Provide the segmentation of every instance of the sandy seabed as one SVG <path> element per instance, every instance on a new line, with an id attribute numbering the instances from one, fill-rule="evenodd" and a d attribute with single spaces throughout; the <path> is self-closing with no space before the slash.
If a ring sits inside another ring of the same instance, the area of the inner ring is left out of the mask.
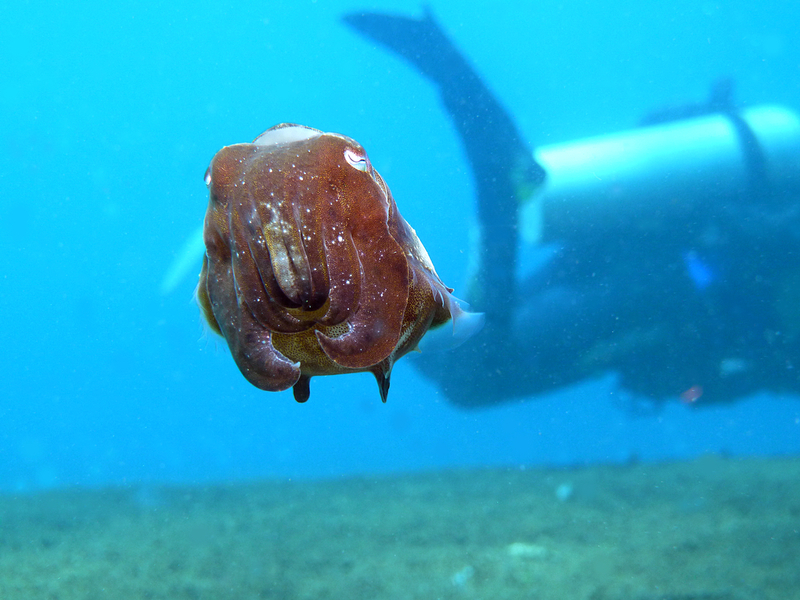
<path id="1" fill-rule="evenodd" d="M 705 457 L 694 461 L 652 465 L 602 466 L 566 470 L 537 468 L 445 471 L 408 475 L 351 478 L 324 482 L 269 481 L 198 487 L 138 487 L 104 490 L 73 490 L 0 497 L 0 599 L 283 599 L 581 599 L 694 600 L 800 598 L 800 459 L 732 459 Z"/>

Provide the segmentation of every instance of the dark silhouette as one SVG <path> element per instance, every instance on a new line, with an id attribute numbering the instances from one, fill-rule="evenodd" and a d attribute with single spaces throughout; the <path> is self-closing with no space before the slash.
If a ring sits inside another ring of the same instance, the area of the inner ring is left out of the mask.
<path id="1" fill-rule="evenodd" d="M 610 371 L 618 372 L 622 387 L 658 402 L 673 397 L 691 403 L 732 401 L 760 389 L 800 391 L 794 360 L 800 349 L 800 279 L 797 202 L 769 187 L 762 152 L 752 132 L 733 107 L 731 81 L 720 80 L 706 103 L 652 115 L 650 123 L 715 112 L 729 116 L 737 130 L 751 182 L 735 201 L 717 196 L 711 181 L 705 200 L 677 213 L 645 214 L 623 231 L 602 230 L 562 240 L 539 269 L 522 281 L 516 281 L 519 205 L 546 177 L 506 111 L 428 13 L 421 19 L 375 14 L 349 14 L 344 19 L 349 26 L 401 55 L 436 85 L 461 137 L 476 182 L 481 241 L 478 270 L 467 301 L 486 314 L 486 328 L 467 344 L 452 351 L 421 356 L 414 363 L 457 405 L 475 407 L 530 396 Z"/>

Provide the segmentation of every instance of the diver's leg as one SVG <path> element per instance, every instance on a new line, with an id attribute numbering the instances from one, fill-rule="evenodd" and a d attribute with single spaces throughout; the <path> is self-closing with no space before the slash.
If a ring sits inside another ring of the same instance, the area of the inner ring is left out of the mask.
<path id="1" fill-rule="evenodd" d="M 524 197 L 544 180 L 545 172 L 533 159 L 532 150 L 519 133 L 511 117 L 434 20 L 429 11 L 422 19 L 372 13 L 355 13 L 344 16 L 345 22 L 362 34 L 384 45 L 407 60 L 438 87 L 444 104 L 457 130 L 471 167 L 478 194 L 478 211 L 481 239 L 477 280 L 468 299 L 476 308 L 486 313 L 486 333 L 502 337 L 508 332 L 510 308 L 516 297 L 516 272 L 518 229 L 518 207 Z"/>

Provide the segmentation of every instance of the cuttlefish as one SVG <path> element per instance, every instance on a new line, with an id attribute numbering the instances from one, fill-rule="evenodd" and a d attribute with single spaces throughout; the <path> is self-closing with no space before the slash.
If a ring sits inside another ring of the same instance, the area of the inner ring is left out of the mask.
<path id="1" fill-rule="evenodd" d="M 210 329 L 224 337 L 241 372 L 250 383 L 268 392 L 292 389 L 297 402 L 305 402 L 310 394 L 310 377 L 369 371 L 376 377 L 382 401 L 386 402 L 393 363 L 417 346 L 428 331 L 451 323 L 452 339 L 457 343 L 481 328 L 482 316 L 463 309 L 437 274 L 429 256 L 413 228 L 401 217 L 388 186 L 372 165 L 363 147 L 350 137 L 293 124 L 280 124 L 266 131 L 252 143 L 227 146 L 215 155 L 205 177 L 210 196 L 204 227 L 205 254 L 196 297 Z"/>

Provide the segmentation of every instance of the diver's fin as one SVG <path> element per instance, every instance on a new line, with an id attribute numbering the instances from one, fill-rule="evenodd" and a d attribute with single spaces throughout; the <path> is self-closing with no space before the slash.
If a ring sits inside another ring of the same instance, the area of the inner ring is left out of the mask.
<path id="1" fill-rule="evenodd" d="M 198 227 L 185 242 L 169 266 L 160 285 L 160 294 L 167 295 L 173 291 L 191 274 L 196 281 L 205 251 L 205 247 L 203 237 L 203 226 Z"/>
<path id="2" fill-rule="evenodd" d="M 344 22 L 363 35 L 385 46 L 403 57 L 438 87 L 444 104 L 457 130 L 467 156 L 476 184 L 481 235 L 476 289 L 480 293 L 471 299 L 480 310 L 485 311 L 487 324 L 493 323 L 502 336 L 509 331 L 509 304 L 516 300 L 515 282 L 519 205 L 545 180 L 545 171 L 533 158 L 532 148 L 524 141 L 510 116 L 435 21 L 427 9 L 422 19 L 372 13 L 352 13 L 344 17 Z"/>
<path id="3" fill-rule="evenodd" d="M 419 71 L 438 84 L 446 84 L 450 78 L 453 69 L 460 73 L 466 70 L 472 71 L 464 59 L 443 32 L 433 18 L 430 10 L 426 9 L 423 19 L 376 13 L 350 13 L 343 17 L 344 22 L 363 35 L 382 44 L 407 60 Z"/>
<path id="4" fill-rule="evenodd" d="M 344 22 L 361 34 L 381 44 L 406 59 L 420 72 L 434 82 L 440 90 L 445 105 L 458 130 L 479 184 L 485 171 L 488 182 L 498 175 L 493 168 L 491 176 L 483 165 L 502 160 L 505 170 L 522 169 L 517 175 L 527 179 L 526 183 L 534 187 L 545 179 L 545 171 L 533 159 L 532 150 L 525 142 L 508 114 L 468 62 L 445 34 L 428 9 L 421 19 L 375 13 L 352 13 L 344 16 Z M 494 158 L 499 149 L 499 158 Z"/>

